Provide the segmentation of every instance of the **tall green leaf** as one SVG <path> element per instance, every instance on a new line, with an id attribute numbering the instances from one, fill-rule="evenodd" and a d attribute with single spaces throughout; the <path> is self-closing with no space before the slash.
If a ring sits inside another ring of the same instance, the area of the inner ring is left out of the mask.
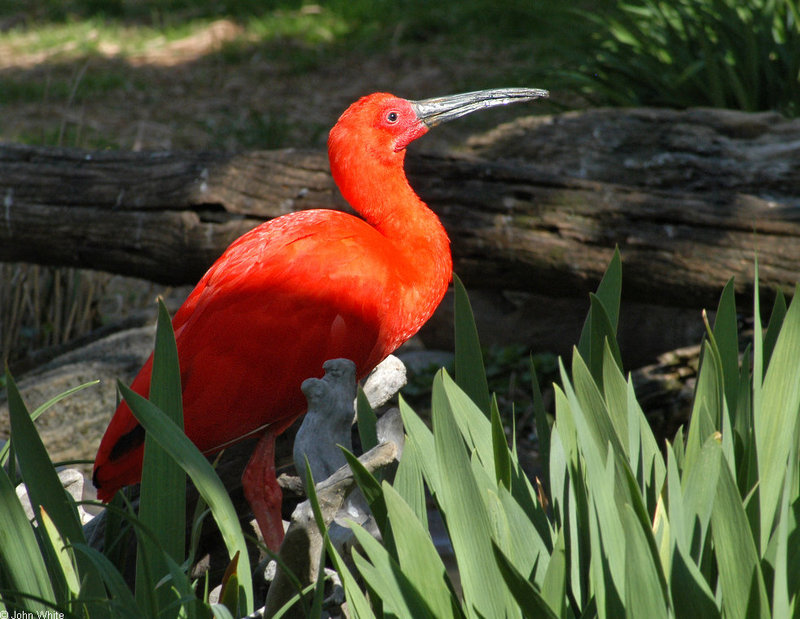
<path id="1" fill-rule="evenodd" d="M 318 529 L 322 535 L 325 547 L 333 565 L 340 577 L 350 611 L 355 619 L 367 619 L 375 616 L 366 597 L 359 587 L 347 564 L 332 544 L 321 511 L 310 466 L 306 457 L 306 491 Z"/>
<path id="2" fill-rule="evenodd" d="M 787 311 L 786 299 L 781 289 L 778 289 L 768 323 L 766 332 L 763 337 L 763 367 L 765 371 L 768 368 L 771 357 Z"/>
<path id="3" fill-rule="evenodd" d="M 729 617 L 770 617 L 770 609 L 760 562 L 750 526 L 739 496 L 738 489 L 727 466 L 720 466 L 711 518 L 712 531 L 719 574 L 723 612 Z M 716 441 L 712 439 L 707 442 L 712 449 L 720 453 L 720 448 Z"/>
<path id="4" fill-rule="evenodd" d="M 590 295 L 591 305 L 581 333 L 577 349 L 586 362 L 598 383 L 602 385 L 602 366 L 604 342 L 607 339 L 612 347 L 616 347 L 616 334 L 619 317 L 622 275 L 621 260 L 618 247 L 616 248 L 611 260 L 599 284 L 595 295 Z M 614 355 L 616 360 L 621 364 L 617 350 Z"/>
<path id="5" fill-rule="evenodd" d="M 682 521 L 685 527 L 684 534 L 691 537 L 687 548 L 695 562 L 699 564 L 706 547 L 708 530 L 714 505 L 715 489 L 717 488 L 721 465 L 721 452 L 716 438 L 711 437 L 701 446 L 696 457 L 684 470 L 681 482 L 682 494 L 682 501 L 684 509 Z"/>
<path id="6" fill-rule="evenodd" d="M 100 574 L 110 594 L 109 605 L 113 617 L 137 619 L 143 616 L 142 610 L 138 606 L 124 578 L 108 558 L 97 550 L 85 544 L 78 544 L 73 546 L 74 550 L 84 556 L 93 563 Z"/>
<path id="7" fill-rule="evenodd" d="M 392 524 L 392 529 L 397 549 L 399 564 L 411 583 L 426 602 L 435 617 L 457 617 L 462 614 L 456 611 L 457 599 L 445 567 L 427 530 L 419 521 L 411 509 L 393 488 L 384 482 L 383 487 L 386 504 Z"/>
<path id="8" fill-rule="evenodd" d="M 541 617 L 545 619 L 556 619 L 561 615 L 556 613 L 535 587 L 519 573 L 497 545 L 493 543 L 492 547 L 499 570 L 512 594 L 517 602 L 524 617 Z"/>
<path id="9" fill-rule="evenodd" d="M 785 478 L 780 508 L 778 515 L 778 525 L 775 532 L 776 558 L 774 564 L 775 569 L 772 596 L 772 610 L 775 617 L 788 617 L 792 615 L 791 607 L 793 603 L 797 604 L 796 591 L 790 591 L 789 558 L 789 530 L 797 531 L 797 521 L 791 522 L 792 516 L 790 509 L 790 504 L 798 499 L 794 481 L 797 473 L 797 464 L 789 466 L 789 471 Z M 795 574 L 800 568 L 794 567 Z"/>
<path id="10" fill-rule="evenodd" d="M 40 551 L 34 532 L 20 503 L 12 483 L 4 469 L 0 466 L 0 520 L 3 524 L 0 528 L 0 562 L 8 579 L 7 586 L 11 590 L 32 595 L 50 602 L 55 602 L 55 595 L 45 562 Z M 26 600 L 22 597 L 6 593 L 4 597 L 6 602 L 33 613 L 47 610 L 47 606 L 35 600 Z"/>
<path id="11" fill-rule="evenodd" d="M 211 465 L 186 436 L 159 408 L 121 383 L 117 385 L 135 417 L 180 466 L 189 476 L 211 510 L 213 516 L 218 525 L 230 557 L 240 552 L 240 570 L 244 573 L 250 573 L 250 567 L 247 551 L 238 518 L 225 488 Z M 241 598 L 247 613 L 252 612 L 253 598 L 252 581 L 248 578 L 241 580 L 242 594 Z"/>
<path id="12" fill-rule="evenodd" d="M 659 594 L 663 578 L 660 574 L 660 564 L 651 553 L 651 547 L 646 538 L 646 534 L 630 504 L 626 504 L 622 507 L 620 525 L 626 533 L 625 554 L 625 597 L 626 601 L 625 608 L 627 614 L 632 617 L 667 617 L 671 614 L 669 601 Z"/>
<path id="13" fill-rule="evenodd" d="M 713 352 L 711 345 L 707 340 L 702 350 L 699 373 L 695 389 L 695 395 L 687 438 L 684 468 L 688 469 L 692 467 L 707 439 L 719 429 L 714 420 L 719 418 L 718 414 L 722 406 L 722 397 L 721 372 L 717 361 L 717 357 Z"/>
<path id="14" fill-rule="evenodd" d="M 393 484 L 394 489 L 401 495 L 405 502 L 409 505 L 424 528 L 428 530 L 427 510 L 422 469 L 419 463 L 420 456 L 417 452 L 416 446 L 411 439 L 407 438 L 403 449 L 403 453 L 399 463 Z"/>
<path id="15" fill-rule="evenodd" d="M 383 546 L 359 525 L 352 523 L 351 528 L 361 548 L 365 551 L 369 561 L 358 551 L 353 552 L 352 558 L 361 575 L 373 591 L 375 591 L 388 615 L 399 617 L 415 617 L 435 619 L 435 615 L 422 596 L 409 579 L 409 575 L 405 572 Z"/>
<path id="16" fill-rule="evenodd" d="M 146 433 L 139 510 L 139 520 L 156 535 L 155 543 L 144 537 L 140 537 L 138 549 L 136 580 L 136 599 L 142 605 L 155 593 L 158 597 L 158 606 L 163 610 L 175 599 L 172 587 L 157 587 L 168 571 L 161 553 L 166 552 L 175 561 L 179 563 L 185 559 L 186 476 L 184 471 L 151 434 Z M 149 398 L 179 430 L 183 432 L 182 387 L 177 348 L 168 312 L 163 302 L 159 298 L 159 310 Z M 144 555 L 148 556 L 150 570 L 145 570 Z M 174 616 L 178 610 L 176 606 L 168 616 Z"/>
<path id="17" fill-rule="evenodd" d="M 734 281 L 732 277 L 724 288 L 719 301 L 716 314 L 713 333 L 721 360 L 721 368 L 724 380 L 724 391 L 729 411 L 735 414 L 738 394 L 739 378 L 737 313 L 735 302 L 734 287 Z"/>
<path id="18" fill-rule="evenodd" d="M 440 486 L 437 490 L 436 499 L 442 511 L 447 517 L 448 530 L 458 565 L 467 606 L 474 609 L 484 617 L 502 617 L 514 607 L 513 601 L 495 565 L 490 542 L 492 530 L 485 499 L 481 494 L 455 418 L 462 413 L 458 405 L 454 405 L 445 389 L 443 377 L 445 373 L 442 369 L 434 378 L 432 408 L 435 454 L 440 476 Z"/>
<path id="19" fill-rule="evenodd" d="M 85 542 L 81 522 L 74 504 L 64 488 L 41 440 L 10 372 L 6 371 L 6 383 L 12 440 L 16 446 L 15 450 L 23 479 L 40 526 L 44 526 L 41 519 L 40 506 L 47 512 L 65 543 L 72 545 Z M 78 569 L 82 582 L 81 598 L 104 599 L 106 595 L 100 575 L 93 565 L 83 557 L 77 557 Z M 98 617 L 108 616 L 101 605 L 93 610 Z"/>
<path id="20" fill-rule="evenodd" d="M 460 279 L 454 274 L 454 313 L 455 335 L 455 356 L 454 365 L 456 382 L 477 406 L 488 416 L 490 412 L 490 394 L 480 344 L 473 314 L 466 291 Z"/>
<path id="21" fill-rule="evenodd" d="M 362 448 L 364 453 L 378 444 L 377 429 L 377 418 L 375 413 L 370 405 L 366 395 L 360 385 L 357 394 L 357 399 L 356 403 L 357 409 L 357 420 L 358 430 Z"/>
<path id="22" fill-rule="evenodd" d="M 541 587 L 542 596 L 547 604 L 554 610 L 559 617 L 565 617 L 567 605 L 567 592 L 566 588 L 567 574 L 567 566 L 565 548 L 565 539 L 563 534 L 559 534 L 554 544 L 553 549 Z"/>
<path id="23" fill-rule="evenodd" d="M 754 420 L 758 462 L 761 533 L 758 548 L 765 549 L 771 532 L 781 493 L 790 455 L 796 435 L 795 428 L 800 408 L 800 300 L 799 287 L 784 319 L 763 383 L 761 408 Z"/>
<path id="24" fill-rule="evenodd" d="M 498 485 L 504 485 L 507 489 L 511 489 L 511 470 L 512 468 L 511 457 L 506 440 L 505 432 L 501 421 L 496 399 L 493 397 L 491 408 L 491 421 L 492 443 L 494 454 L 494 458 L 496 481 Z"/>

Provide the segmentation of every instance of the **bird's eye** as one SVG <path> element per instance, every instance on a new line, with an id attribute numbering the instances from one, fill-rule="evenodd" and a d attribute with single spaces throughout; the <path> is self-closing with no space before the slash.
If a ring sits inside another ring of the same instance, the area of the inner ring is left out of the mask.
<path id="1" fill-rule="evenodd" d="M 397 112 L 396 111 L 392 111 L 387 114 L 386 118 L 389 123 L 396 123 L 398 120 L 399 116 Z"/>

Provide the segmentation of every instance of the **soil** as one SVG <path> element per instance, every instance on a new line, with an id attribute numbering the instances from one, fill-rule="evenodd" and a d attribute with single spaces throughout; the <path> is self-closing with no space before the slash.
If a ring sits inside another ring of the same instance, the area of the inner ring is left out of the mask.
<path id="1" fill-rule="evenodd" d="M 3 106 L 0 139 L 41 139 L 41 143 L 80 147 L 101 145 L 132 150 L 193 149 L 239 150 L 244 148 L 323 147 L 328 130 L 345 107 L 360 96 L 377 91 L 390 91 L 407 98 L 422 98 L 477 88 L 507 85 L 499 75 L 512 74 L 519 65 L 530 64 L 531 59 L 519 59 L 512 49 L 500 52 L 489 42 L 479 42 L 456 55 L 435 44 L 415 46 L 390 46 L 388 53 L 371 54 L 362 49 L 331 48 L 324 45 L 306 46 L 287 40 L 279 47 L 245 39 L 241 26 L 224 18 L 184 38 L 159 44 L 134 55 L 122 55 L 118 45 L 101 42 L 91 57 L 74 56 L 75 43 L 33 53 L 18 53 L 0 40 L 0 73 L 18 83 L 38 85 L 42 90 L 41 100 L 24 100 Z M 426 148 L 457 143 L 480 127 L 496 126 L 500 119 L 525 113 L 519 110 L 497 110 L 478 118 L 465 119 L 456 126 L 444 126 L 424 140 Z M 70 92 L 59 92 L 47 85 L 70 83 Z"/>

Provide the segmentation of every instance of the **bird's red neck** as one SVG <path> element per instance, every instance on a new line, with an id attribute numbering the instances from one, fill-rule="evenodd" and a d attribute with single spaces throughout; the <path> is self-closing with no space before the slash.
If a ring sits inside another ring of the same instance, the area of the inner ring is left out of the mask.
<path id="1" fill-rule="evenodd" d="M 449 239 L 439 219 L 417 195 L 408 183 L 404 170 L 405 150 L 368 152 L 370 147 L 345 135 L 336 136 L 335 129 L 329 142 L 329 153 L 332 175 L 342 194 L 351 206 L 372 226 L 385 237 L 404 273 L 408 275 L 408 293 L 416 298 L 416 304 L 423 298 L 432 305 L 424 320 L 432 313 L 446 291 L 452 276 L 452 265 Z"/>

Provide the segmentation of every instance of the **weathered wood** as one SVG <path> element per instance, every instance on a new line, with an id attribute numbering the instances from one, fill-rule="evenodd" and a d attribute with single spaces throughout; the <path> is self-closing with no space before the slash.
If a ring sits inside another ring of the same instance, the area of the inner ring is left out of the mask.
<path id="1" fill-rule="evenodd" d="M 739 293 L 750 291 L 754 251 L 757 247 L 762 285 L 792 293 L 800 257 L 800 121 L 788 121 L 775 114 L 747 114 L 723 111 L 604 110 L 516 121 L 471 142 L 472 158 L 409 154 L 407 169 L 412 185 L 441 217 L 452 238 L 456 270 L 469 286 L 526 290 L 552 296 L 582 295 L 595 286 L 617 244 L 624 253 L 626 298 L 678 305 L 714 304 L 725 281 L 735 274 Z M 92 152 L 7 145 L 0 145 L 0 260 L 89 267 L 171 283 L 194 283 L 231 240 L 265 219 L 305 207 L 346 208 L 330 178 L 325 153 L 289 150 L 238 154 Z"/>

